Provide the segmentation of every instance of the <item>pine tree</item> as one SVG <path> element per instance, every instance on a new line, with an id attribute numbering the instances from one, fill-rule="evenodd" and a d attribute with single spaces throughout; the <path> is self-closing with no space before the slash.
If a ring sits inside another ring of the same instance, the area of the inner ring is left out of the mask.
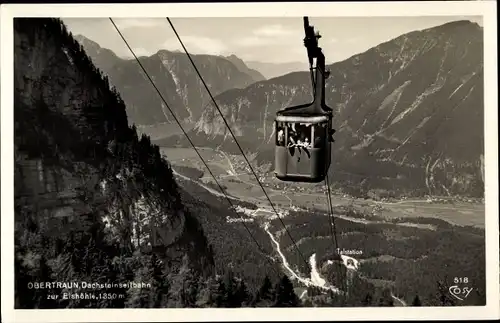
<path id="1" fill-rule="evenodd" d="M 24 248 L 18 246 L 21 244 L 17 243 L 15 245 L 16 252 L 15 253 L 15 308 L 29 309 L 35 307 L 34 300 L 34 293 L 36 290 L 28 287 L 28 285 L 32 280 L 29 270 L 23 263 L 25 256 L 23 256 L 24 252 Z M 17 231 L 14 236 L 17 237 L 19 233 Z"/>
<path id="2" fill-rule="evenodd" d="M 365 307 L 371 306 L 372 302 L 372 297 L 370 293 L 367 293 L 367 294 L 364 299 L 363 302 L 363 306 L 367 306 Z"/>
<path id="3" fill-rule="evenodd" d="M 52 281 L 51 276 L 51 268 L 47 265 L 46 258 L 42 252 L 39 259 L 39 264 L 37 281 L 44 282 Z M 35 292 L 39 308 L 50 308 L 56 305 L 54 300 L 48 300 L 47 295 L 53 294 L 51 289 L 39 289 Z"/>
<path id="4" fill-rule="evenodd" d="M 419 295 L 415 295 L 414 299 L 412 303 L 412 306 L 422 306 L 421 302 L 418 296 Z"/>
<path id="5" fill-rule="evenodd" d="M 132 280 L 136 281 L 151 282 L 151 288 L 132 288 L 127 291 L 128 297 L 126 303 L 126 307 L 139 308 L 154 308 L 161 307 L 167 302 L 170 288 L 170 281 L 164 274 L 161 262 L 156 255 L 143 255 L 137 250 L 132 256 L 124 259 L 125 271 L 128 272 L 133 273 Z M 126 275 L 121 278 L 127 281 Z"/>
<path id="6" fill-rule="evenodd" d="M 345 301 L 345 300 L 344 296 L 340 296 L 334 293 L 332 292 L 334 291 L 328 291 L 327 294 L 326 305 L 329 307 L 336 307 L 343 306 Z"/>
<path id="7" fill-rule="evenodd" d="M 149 291 L 144 289 L 136 288 L 132 288 L 127 291 L 127 296 L 126 307 L 135 308 L 145 308 L 149 307 L 150 295 Z M 147 270 L 148 269 L 140 268 L 137 273 L 135 278 L 143 280 L 144 282 L 148 275 Z"/>
<path id="8" fill-rule="evenodd" d="M 153 254 L 151 258 L 152 274 L 152 283 L 154 292 L 155 293 L 151 295 L 153 299 L 152 302 L 152 307 L 157 308 L 162 306 L 168 300 L 169 294 L 169 284 L 168 280 L 166 276 L 163 272 L 163 267 L 160 259 L 154 254 Z"/>
<path id="9" fill-rule="evenodd" d="M 321 292 L 320 288 L 319 288 L 315 286 L 310 286 L 308 287 L 307 288 L 307 295 L 313 297 L 320 295 L 321 295 L 322 292 Z"/>
<path id="10" fill-rule="evenodd" d="M 252 303 L 253 306 L 260 307 L 266 307 L 271 306 L 274 300 L 274 290 L 270 278 L 266 275 L 261 286 L 255 295 L 254 300 Z"/>
<path id="11" fill-rule="evenodd" d="M 226 287 L 223 281 L 221 280 L 220 280 L 217 285 L 216 291 L 213 296 L 214 302 L 215 307 L 226 307 L 227 301 L 227 292 Z"/>
<path id="12" fill-rule="evenodd" d="M 441 281 L 437 281 L 437 287 L 438 289 L 437 296 L 439 300 L 440 305 L 443 306 L 454 306 L 455 304 L 454 300 L 452 300 L 445 286 Z"/>
<path id="13" fill-rule="evenodd" d="M 184 278 L 182 283 L 181 298 L 181 302 L 183 307 L 191 308 L 192 307 L 197 307 L 197 299 L 199 291 L 199 283 L 197 277 L 193 273 L 192 269 L 188 269 L 184 274 Z"/>
<path id="14" fill-rule="evenodd" d="M 232 271 L 228 270 L 225 275 L 224 280 L 225 292 L 226 302 L 226 306 L 232 308 L 237 307 L 241 307 L 241 305 L 244 300 L 239 297 L 241 295 L 238 295 L 239 283 L 236 279 Z"/>
<path id="15" fill-rule="evenodd" d="M 389 307 L 394 306 L 394 301 L 391 294 L 390 290 L 386 288 L 386 289 L 383 290 L 382 293 L 381 297 L 380 297 L 378 305 L 384 307 Z"/>
<path id="16" fill-rule="evenodd" d="M 235 295 L 234 295 L 238 301 L 238 307 L 241 307 L 248 306 L 250 302 L 250 295 L 247 289 L 246 285 L 242 279 L 238 284 Z"/>
<path id="17" fill-rule="evenodd" d="M 285 274 L 277 285 L 275 289 L 275 298 L 274 307 L 299 307 L 300 301 L 294 291 L 293 285 L 288 277 Z"/>

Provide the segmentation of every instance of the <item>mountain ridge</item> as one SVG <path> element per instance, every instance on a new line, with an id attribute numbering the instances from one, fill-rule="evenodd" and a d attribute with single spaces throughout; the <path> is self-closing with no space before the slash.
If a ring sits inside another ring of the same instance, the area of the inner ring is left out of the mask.
<path id="1" fill-rule="evenodd" d="M 334 125 L 336 129 L 331 176 L 338 185 L 360 186 L 361 181 L 340 176 L 336 170 L 367 178 L 375 177 L 365 190 L 381 188 L 387 190 L 394 184 L 402 194 L 433 195 L 460 194 L 482 196 L 484 191 L 480 169 L 480 156 L 484 155 L 483 109 L 473 107 L 483 105 L 483 61 L 482 29 L 477 24 L 466 21 L 459 21 L 402 35 L 342 61 L 328 66 L 332 74 L 327 81 L 327 104 L 334 109 Z M 273 163 L 273 118 L 278 109 L 312 101 L 308 72 L 295 72 L 270 80 L 255 83 L 242 90 L 231 89 L 215 97 L 233 131 L 243 140 L 254 137 L 253 144 L 244 148 L 250 151 L 259 150 L 261 163 Z M 214 148 L 231 139 L 212 103 L 209 103 L 191 134 Z M 211 144 L 201 137 L 214 139 Z M 461 129 L 470 128 L 466 135 Z"/>
<path id="2" fill-rule="evenodd" d="M 140 126 L 159 124 L 165 122 L 170 123 L 174 122 L 169 110 L 153 88 L 134 58 L 130 59 L 119 58 L 116 54 L 82 35 L 77 35 L 77 39 L 84 47 L 87 53 L 96 65 L 109 77 L 110 81 L 124 97 L 130 121 Z M 169 106 L 181 121 L 187 123 L 193 122 L 198 119 L 204 106 L 210 99 L 186 54 L 182 52 L 160 49 L 154 55 L 138 57 L 162 93 Z M 255 82 L 252 75 L 257 75 L 255 71 L 236 66 L 234 62 L 220 56 L 203 54 L 190 54 L 211 91 L 215 94 L 221 93 L 228 89 L 244 87 Z M 140 96 L 134 94 L 138 92 L 138 93 L 148 93 Z M 137 91 L 130 91 L 133 87 Z"/>

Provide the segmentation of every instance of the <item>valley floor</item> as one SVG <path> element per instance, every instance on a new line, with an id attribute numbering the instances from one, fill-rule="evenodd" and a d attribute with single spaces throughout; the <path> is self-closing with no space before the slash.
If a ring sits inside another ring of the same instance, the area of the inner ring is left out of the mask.
<path id="1" fill-rule="evenodd" d="M 484 276 L 484 268 L 475 264 L 482 256 L 480 251 L 471 257 L 471 250 L 479 250 L 484 247 L 484 204 L 452 201 L 446 204 L 433 203 L 426 200 L 407 199 L 393 202 L 382 202 L 335 195 L 332 199 L 341 245 L 343 250 L 363 251 L 362 255 L 351 254 L 352 259 L 359 263 L 361 270 L 356 276 L 360 279 L 378 287 L 390 289 L 395 306 L 405 306 L 421 290 L 426 293 L 436 286 L 428 285 L 422 289 L 423 283 L 428 275 L 443 276 L 454 275 L 443 271 L 444 266 L 462 268 L 467 267 L 470 274 L 475 276 L 480 289 Z M 307 259 L 306 267 L 298 255 L 257 182 L 242 160 L 235 156 L 209 148 L 198 148 L 200 153 L 230 198 L 236 200 L 237 208 L 242 217 L 232 219 L 228 223 L 250 220 L 259 226 L 268 238 L 266 242 L 270 242 L 275 254 L 272 258 L 280 263 L 283 271 L 293 280 L 299 297 L 307 300 L 307 286 L 314 286 L 320 289 L 336 291 L 338 286 L 333 282 L 328 264 L 332 263 L 332 247 L 326 214 L 328 204 L 324 185 L 304 184 L 285 184 L 275 179 L 272 171 L 257 170 L 258 175 L 275 207 L 294 237 L 296 244 Z M 224 197 L 194 150 L 185 148 L 161 148 L 162 152 L 172 165 L 172 169 L 179 180 L 192 182 L 216 196 Z M 357 211 L 353 214 L 343 212 L 346 206 Z M 476 300 L 470 300 L 470 306 L 482 301 L 481 296 Z M 427 301 L 432 302 L 433 297 L 427 295 Z M 256 207 L 244 206 L 250 203 Z M 457 238 L 461 243 L 453 243 Z M 455 229 L 451 225 L 459 225 Z M 294 216 L 287 216 L 293 212 Z"/>
<path id="2" fill-rule="evenodd" d="M 455 202 L 444 204 L 431 203 L 427 200 L 408 199 L 391 202 L 385 202 L 353 198 L 336 195 L 332 195 L 332 203 L 334 207 L 350 205 L 388 219 L 400 218 L 423 217 L 437 218 L 456 225 L 484 228 L 485 216 L 485 208 L 484 204 L 462 202 Z M 199 151 L 202 155 L 220 184 L 226 187 L 226 192 L 236 198 L 253 203 L 264 209 L 268 209 L 270 205 L 262 190 L 242 158 L 209 148 L 200 147 Z M 276 207 L 282 209 L 307 208 L 313 208 L 325 211 L 329 209 L 324 185 L 306 184 L 295 185 L 281 182 L 274 178 L 273 171 L 257 170 L 261 182 L 265 188 L 268 195 Z M 210 174 L 206 169 L 193 149 L 187 148 L 162 148 L 162 152 L 172 164 L 174 169 L 177 166 L 192 167 L 204 172 L 197 180 L 211 187 L 219 193 L 219 189 Z"/>

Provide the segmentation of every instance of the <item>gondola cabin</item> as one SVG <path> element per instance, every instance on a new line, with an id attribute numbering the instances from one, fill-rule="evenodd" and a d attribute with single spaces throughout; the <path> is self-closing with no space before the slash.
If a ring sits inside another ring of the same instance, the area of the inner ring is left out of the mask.
<path id="1" fill-rule="evenodd" d="M 325 81 L 329 74 L 325 69 L 325 59 L 321 49 L 316 40 L 322 36 L 314 32 L 313 26 L 309 26 L 308 18 L 304 16 L 304 25 L 306 36 L 303 43 L 307 49 L 314 92 L 314 98 L 312 103 L 286 108 L 278 111 L 275 120 L 276 145 L 275 150 L 275 174 L 277 178 L 284 181 L 307 182 L 320 182 L 325 179 L 331 163 L 331 144 L 334 131 L 332 127 L 332 109 L 325 105 Z M 312 65 L 314 57 L 316 60 L 315 77 Z"/>
<path id="2" fill-rule="evenodd" d="M 322 114 L 307 116 L 302 116 L 291 113 L 278 114 L 275 120 L 276 137 L 275 160 L 275 174 L 278 179 L 285 181 L 308 182 L 320 182 L 324 180 L 329 169 L 331 161 L 331 149 L 330 132 L 332 120 L 331 115 L 326 114 Z"/>

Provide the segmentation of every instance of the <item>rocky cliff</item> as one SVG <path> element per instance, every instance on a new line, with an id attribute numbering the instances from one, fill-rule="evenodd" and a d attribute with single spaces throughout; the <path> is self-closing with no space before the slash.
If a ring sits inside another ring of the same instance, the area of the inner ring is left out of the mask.
<path id="1" fill-rule="evenodd" d="M 365 193 L 379 189 L 414 195 L 459 195 L 484 196 L 481 159 L 484 154 L 483 99 L 483 30 L 477 24 L 466 21 L 457 21 L 440 26 L 403 35 L 329 67 L 331 74 L 326 86 L 328 105 L 334 109 L 334 126 L 336 130 L 333 156 L 332 179 L 340 187 L 350 186 Z M 244 89 L 229 90 L 216 97 L 225 117 L 249 151 L 259 151 L 261 163 L 273 163 L 273 121 L 276 111 L 285 107 L 312 101 L 309 73 L 296 72 L 269 80 L 253 84 Z M 217 146 L 231 138 L 213 105 L 209 103 L 197 124 L 195 133 Z"/>
<path id="2" fill-rule="evenodd" d="M 15 62 L 14 72 L 15 94 L 14 104 L 15 138 L 16 307 L 27 308 L 96 307 L 151 306 L 166 306 L 166 301 L 158 298 L 161 294 L 160 289 L 168 290 L 166 276 L 172 284 L 189 269 L 201 277 L 211 275 L 213 267 L 213 257 L 201 227 L 183 204 L 169 164 L 162 157 L 157 146 L 152 145 L 146 136 L 139 138 L 134 127 L 129 127 L 124 103 L 117 92 L 110 88 L 108 80 L 92 63 L 83 49 L 58 19 L 16 18 L 14 22 Z M 115 287 L 107 290 L 128 297 L 108 300 L 67 300 L 48 301 L 45 294 L 55 289 L 36 290 L 27 288 L 27 281 L 86 281 L 94 283 L 122 282 L 131 280 L 149 283 L 154 286 L 145 291 Z M 173 302 L 181 296 L 174 295 L 168 300 Z"/>
<path id="3" fill-rule="evenodd" d="M 79 34 L 76 38 L 83 46 L 96 65 L 109 77 L 110 81 L 122 95 L 127 107 L 127 112 L 131 121 L 139 125 L 150 125 L 165 122 L 174 122 L 169 111 L 152 86 L 138 65 L 135 59 L 128 60 L 119 58 L 111 51 Z M 175 113 L 178 119 L 189 122 L 198 120 L 204 106 L 211 100 L 186 54 L 164 50 L 160 50 L 152 56 L 139 58 L 150 75 Z M 213 94 L 216 95 L 233 88 L 243 88 L 263 78 L 258 72 L 249 69 L 241 62 L 234 63 L 235 60 L 213 55 L 191 55 L 197 67 Z"/>

